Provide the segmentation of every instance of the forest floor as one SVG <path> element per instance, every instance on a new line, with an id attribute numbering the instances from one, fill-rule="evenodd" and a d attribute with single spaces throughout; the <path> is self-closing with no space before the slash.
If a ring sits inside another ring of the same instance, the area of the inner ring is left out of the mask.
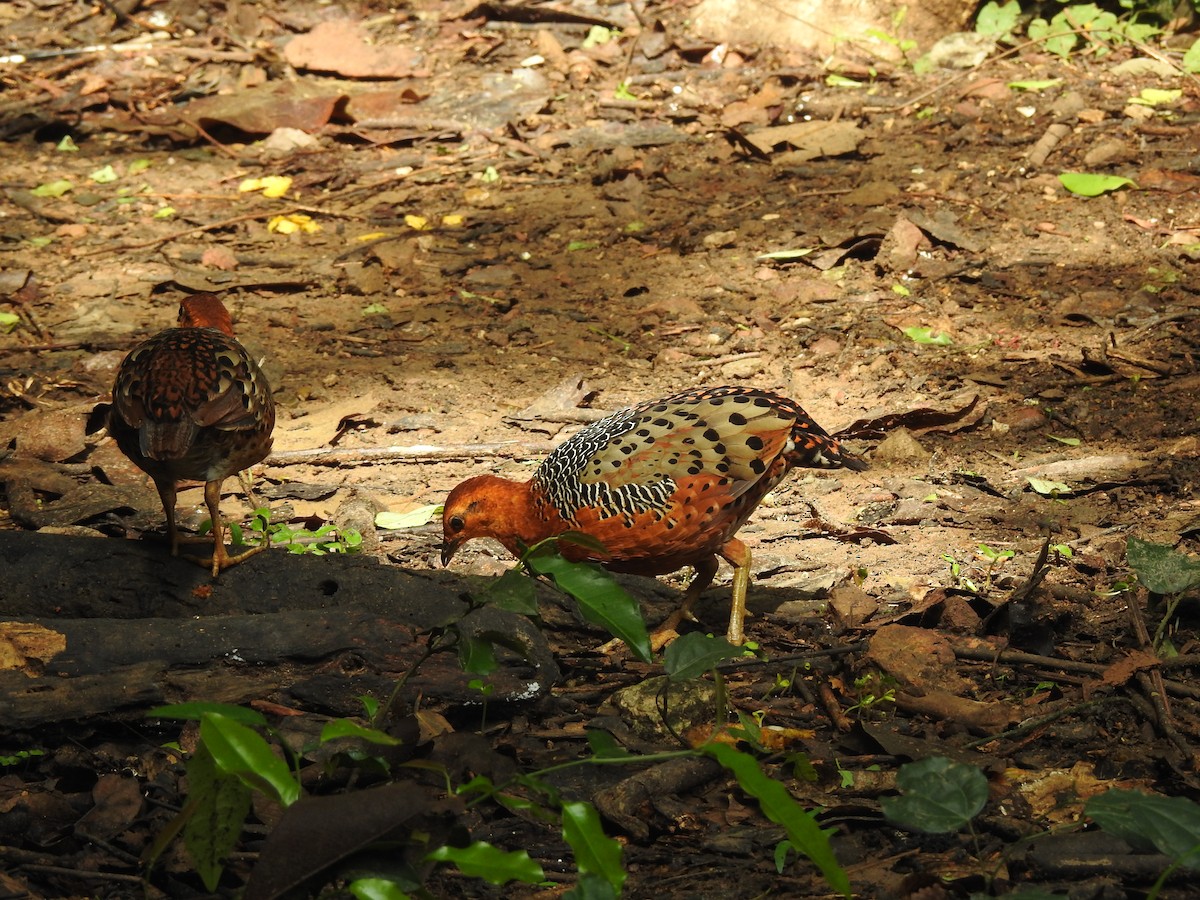
<path id="1" fill-rule="evenodd" d="M 1077 844 L 1094 830 L 1014 848 L 1016 838 L 1083 823 L 1083 802 L 1110 787 L 1200 797 L 1200 697 L 1185 679 L 1197 663 L 1197 606 L 1183 602 L 1166 622 L 1125 559 L 1128 539 L 1196 549 L 1200 298 L 1194 287 L 1200 243 L 1199 92 L 1194 81 L 1127 48 L 1065 60 L 1032 50 L 921 75 L 848 46 L 836 66 L 780 51 L 739 46 L 723 57 L 687 30 L 683 5 L 616 6 L 535 21 L 505 20 L 503 6 L 425 3 L 296 45 L 333 11 L 321 4 L 220 5 L 180 4 L 171 32 L 142 46 L 0 64 L 0 315 L 0 453 L 0 529 L 30 527 L 12 508 L 18 480 L 49 510 L 70 485 L 121 488 L 120 500 L 46 526 L 115 543 L 162 527 L 154 488 L 88 421 L 131 345 L 170 324 L 183 291 L 219 291 L 276 391 L 275 456 L 254 469 L 254 491 L 278 521 L 360 527 L 371 554 L 407 571 L 439 569 L 439 524 L 373 532 L 370 517 L 342 518 L 356 499 L 397 514 L 437 504 L 461 479 L 485 472 L 525 478 L 548 448 L 595 414 L 693 386 L 740 383 L 784 392 L 872 464 L 866 472 L 797 472 L 772 493 L 740 534 L 755 554 L 746 632 L 760 654 L 724 675 L 732 707 L 799 736 L 760 764 L 833 829 L 833 846 L 859 896 L 957 896 L 1027 884 L 1077 897 L 1141 896 L 1167 864 L 1164 857 Z M 138 896 L 139 859 L 181 798 L 179 760 L 161 761 L 180 727 L 126 707 L 88 718 L 0 729 L 0 852 L 3 896 Z M 777 871 L 773 850 L 784 833 L 721 773 L 648 799 L 641 835 L 620 828 L 630 897 L 828 896 L 828 886 L 802 858 Z M 478 706 L 441 704 L 447 723 L 481 737 L 473 752 L 529 773 L 586 754 L 588 726 L 622 732 L 613 694 L 662 670 L 595 650 L 607 635 L 563 610 L 547 610 L 545 633 L 562 678 L 531 701 Z M 973 834 L 921 835 L 891 825 L 879 812 L 902 762 L 940 754 L 985 770 L 992 794 Z M 7 52 L 130 41 L 146 31 L 79 4 L 13 2 L 0 12 Z M 523 849 L 569 886 L 576 871 L 558 827 L 498 806 L 460 812 L 471 833 L 507 850 Z M 441 868 L 428 881 L 434 896 L 552 896 L 546 887 L 496 888 Z M 173 852 L 148 881 L 153 896 L 202 896 L 186 854 Z M 500 547 L 480 542 L 458 554 L 454 576 L 494 576 L 513 564 Z M 1127 176 L 1135 185 L 1089 198 L 1067 192 L 1058 174 L 1077 171 Z M 588 799 L 628 773 L 592 766 L 556 784 L 569 799 Z M 726 568 L 697 609 L 703 630 L 723 632 L 730 587 Z M 267 815 L 230 859 L 220 892 L 244 886 Z M 669 612 L 682 576 L 661 587 L 633 578 L 652 623 Z M 199 486 L 180 492 L 181 520 L 191 529 L 206 518 Z M 72 599 L 48 593 L 20 616 L 50 623 Z M 247 178 L 291 177 L 284 197 L 239 189 Z M 259 702 L 315 717 L 284 685 Z M 266 578 L 297 560 L 277 549 L 253 561 Z M 244 521 L 252 508 L 230 478 L 224 510 Z M 140 786 L 120 813 L 106 807 L 115 781 Z M 316 466 L 294 452 L 332 446 L 341 456 Z M 1182 90 L 1163 106 L 1137 102 L 1145 89 Z M 622 34 L 587 44 L 594 14 Z M 809 781 L 779 760 L 797 752 L 812 762 Z M 451 752 L 428 736 L 415 752 L 428 759 Z M 646 736 L 625 741 L 641 751 L 679 744 Z M 1196 896 L 1181 878 L 1159 896 Z M 267 227 L 277 215 L 299 226 L 293 234 Z"/>

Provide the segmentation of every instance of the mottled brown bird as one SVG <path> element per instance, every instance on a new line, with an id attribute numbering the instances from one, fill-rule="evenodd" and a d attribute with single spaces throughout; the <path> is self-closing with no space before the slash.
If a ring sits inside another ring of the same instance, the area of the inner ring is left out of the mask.
<path id="1" fill-rule="evenodd" d="M 114 383 L 108 429 L 124 454 L 153 479 L 164 507 L 172 556 L 177 555 L 180 541 L 175 519 L 176 483 L 181 480 L 205 482 L 204 494 L 212 524 L 212 557 L 196 561 L 211 568 L 212 576 L 263 549 L 265 545 L 231 556 L 224 544 L 219 502 L 224 479 L 263 460 L 271 450 L 275 411 L 270 388 L 262 371 L 234 336 L 230 315 L 218 297 L 206 292 L 185 297 L 180 306 L 177 327 L 164 330 L 134 348 L 122 362 Z"/>
<path id="2" fill-rule="evenodd" d="M 670 640 L 698 595 L 712 582 L 722 557 L 734 567 L 733 594 L 728 636 L 730 643 L 741 644 L 751 553 L 735 535 L 764 497 L 794 467 L 866 469 L 866 463 L 844 451 L 796 402 L 771 392 L 749 388 L 726 386 L 690 390 L 619 411 L 581 430 L 553 451 L 526 483 L 485 475 L 466 480 L 453 490 L 444 504 L 442 561 L 445 565 L 468 539 L 494 537 L 514 555 L 548 537 L 576 530 L 597 539 L 608 552 L 604 554 L 566 542 L 559 549 L 569 559 L 595 559 L 614 571 L 657 576 L 691 565 L 697 570 L 680 609 L 665 621 L 653 638 L 657 647 Z"/>

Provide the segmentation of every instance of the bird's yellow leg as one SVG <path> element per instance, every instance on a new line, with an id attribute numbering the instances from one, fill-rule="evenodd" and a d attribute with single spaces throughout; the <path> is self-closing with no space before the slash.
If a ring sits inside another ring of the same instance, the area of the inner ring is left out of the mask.
<path id="1" fill-rule="evenodd" d="M 736 646 L 740 646 L 744 639 L 744 621 L 746 614 L 746 597 L 748 589 L 751 560 L 751 552 L 740 540 L 730 539 L 722 548 L 720 555 L 734 567 L 731 609 L 727 635 L 727 641 Z"/>
<path id="2" fill-rule="evenodd" d="M 269 548 L 269 537 L 265 536 L 262 544 L 235 555 L 230 555 L 224 543 L 224 527 L 219 505 L 223 479 L 206 482 L 205 488 L 205 499 L 212 525 L 213 552 L 209 558 L 185 557 L 211 569 L 211 573 L 214 578 L 218 576 L 222 570 L 229 568 Z"/>

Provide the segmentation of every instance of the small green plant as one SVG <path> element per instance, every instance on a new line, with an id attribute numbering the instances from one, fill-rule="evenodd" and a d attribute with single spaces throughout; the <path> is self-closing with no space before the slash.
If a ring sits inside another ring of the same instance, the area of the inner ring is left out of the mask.
<path id="1" fill-rule="evenodd" d="M 1049 52 L 1065 57 L 1078 52 L 1089 52 L 1097 56 L 1105 55 L 1114 48 L 1130 43 L 1143 43 L 1162 33 L 1161 23 L 1168 21 L 1174 16 L 1170 6 L 1149 0 L 1119 0 L 1119 5 L 1127 12 L 1120 15 L 1097 4 L 1056 0 L 1059 10 L 1048 19 L 1041 16 L 1028 17 L 1016 0 L 991 0 L 981 7 L 976 19 L 975 30 L 1011 44 L 1017 43 L 1016 34 L 1024 18 L 1026 36 Z M 1028 4 L 1029 9 L 1035 8 L 1036 4 Z"/>
<path id="2" fill-rule="evenodd" d="M 45 755 L 45 751 L 40 749 L 33 749 L 31 750 L 21 750 L 8 754 L 0 754 L 0 766 L 5 767 L 10 767 L 20 765 L 27 762 L 33 758 Z"/>
<path id="3" fill-rule="evenodd" d="M 845 711 L 849 713 L 856 712 L 861 716 L 865 713 L 879 710 L 883 707 L 895 703 L 896 681 L 892 676 L 870 670 L 854 680 L 854 687 L 857 701 Z"/>
<path id="4" fill-rule="evenodd" d="M 234 545 L 258 546 L 265 541 L 272 547 L 286 547 L 290 553 L 316 555 L 360 552 L 362 543 L 362 535 L 356 529 L 339 529 L 334 523 L 325 523 L 312 530 L 306 527 L 292 528 L 285 522 L 272 522 L 269 507 L 261 507 L 256 509 L 247 528 L 243 528 L 237 523 L 229 523 L 229 531 Z M 200 528 L 202 533 L 211 528 L 211 521 Z"/>
<path id="5" fill-rule="evenodd" d="M 1152 543 L 1131 537 L 1127 540 L 1126 556 L 1128 564 L 1136 573 L 1138 582 L 1150 592 L 1150 608 L 1157 608 L 1165 597 L 1167 603 L 1153 638 L 1153 644 L 1160 652 L 1174 655 L 1175 651 L 1166 638 L 1167 629 L 1174 616 L 1183 595 L 1200 587 L 1200 560 L 1176 550 L 1169 545 Z"/>

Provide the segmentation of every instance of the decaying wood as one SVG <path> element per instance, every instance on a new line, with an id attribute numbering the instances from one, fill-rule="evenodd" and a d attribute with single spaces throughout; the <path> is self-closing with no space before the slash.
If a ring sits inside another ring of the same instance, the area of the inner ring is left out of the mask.
<path id="1" fill-rule="evenodd" d="M 0 628 L 0 727 L 23 727 L 125 710 L 141 712 L 156 704 L 194 699 L 241 703 L 268 697 L 286 706 L 293 698 L 319 696 L 322 708 L 341 714 L 359 711 L 356 695 L 366 692 L 385 699 L 397 681 L 423 656 L 432 632 L 456 622 L 466 634 L 496 637 L 522 652 L 499 651 L 501 667 L 489 677 L 496 698 L 536 699 L 557 680 L 558 670 L 544 638 L 528 619 L 490 607 L 470 610 L 462 580 L 446 572 L 412 572 L 362 557 L 300 556 L 273 549 L 211 579 L 202 567 L 168 557 L 164 547 L 148 542 L 0 531 L 0 557 L 6 560 Z M 452 650 L 426 659 L 405 686 L 433 702 L 476 703 L 478 699 Z"/>

